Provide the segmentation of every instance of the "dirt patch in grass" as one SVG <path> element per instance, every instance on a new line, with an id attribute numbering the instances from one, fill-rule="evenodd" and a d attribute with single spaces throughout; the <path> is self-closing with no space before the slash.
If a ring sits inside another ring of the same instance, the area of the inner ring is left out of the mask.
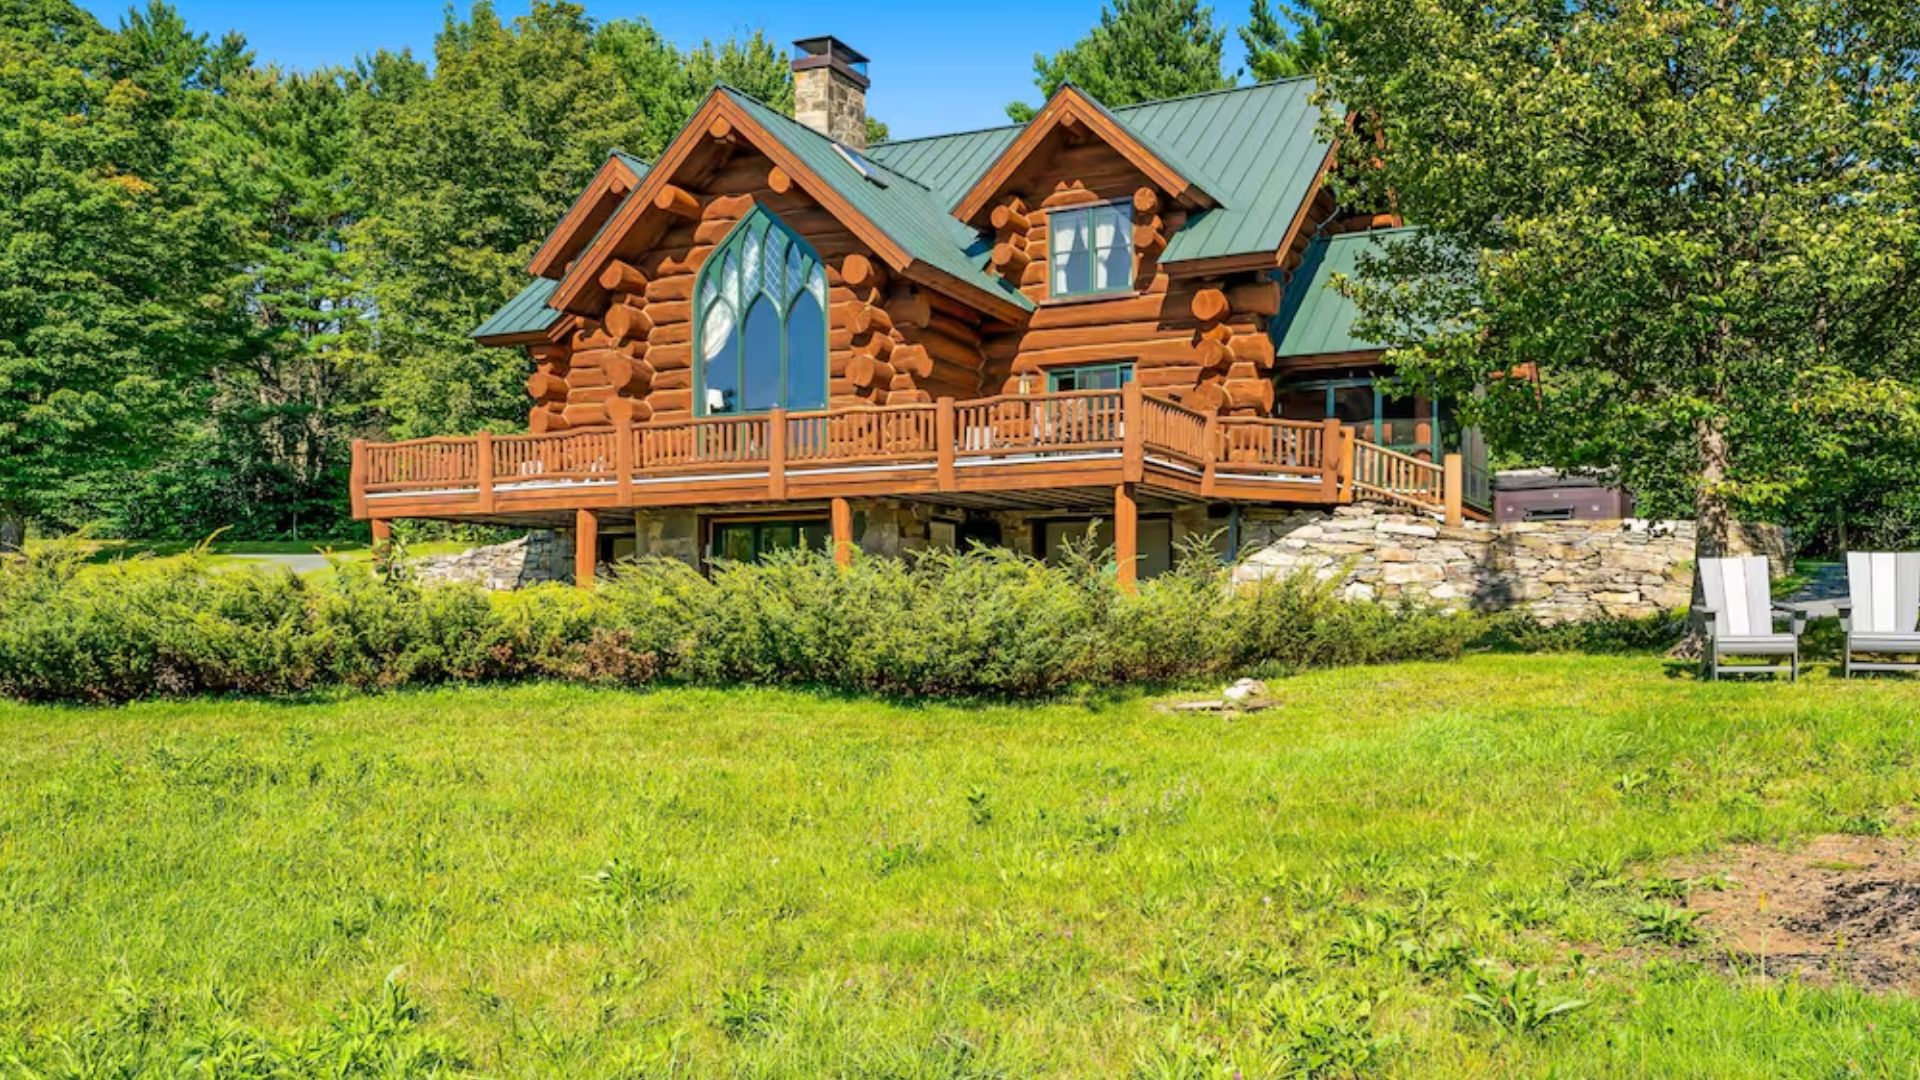
<path id="1" fill-rule="evenodd" d="M 1828 834 L 1792 851 L 1753 846 L 1738 847 L 1712 861 L 1680 870 L 1685 876 L 1724 875 L 1730 885 L 1723 891 L 1694 890 L 1688 906 L 1702 912 L 1701 925 L 1714 931 L 1731 964 L 1773 977 L 1795 972 L 1813 983 L 1843 980 L 1868 988 L 1920 992 L 1920 844 L 1908 839 Z"/>

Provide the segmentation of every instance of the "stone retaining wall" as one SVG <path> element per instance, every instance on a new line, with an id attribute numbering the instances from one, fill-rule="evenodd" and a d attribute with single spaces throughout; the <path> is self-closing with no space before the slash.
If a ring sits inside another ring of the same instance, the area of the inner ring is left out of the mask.
<path id="1" fill-rule="evenodd" d="M 1608 616 L 1641 617 L 1687 605 L 1691 595 L 1695 534 L 1693 522 L 1640 520 L 1545 522 L 1449 527 L 1428 518 L 1363 504 L 1322 512 L 1248 516 L 1243 522 L 1238 580 L 1250 581 L 1308 571 L 1323 581 L 1339 577 L 1343 596 L 1354 599 L 1404 599 L 1460 609 L 1522 610 L 1548 623 Z M 1773 526 L 1744 526 L 1735 546 L 1770 557 L 1777 577 L 1788 567 L 1784 533 Z"/>
<path id="2" fill-rule="evenodd" d="M 429 582 L 449 582 L 475 584 L 491 590 L 510 590 L 548 582 L 570 582 L 573 578 L 573 554 L 569 536 L 542 529 L 505 543 L 475 548 L 453 555 L 431 556 L 410 560 L 408 565 L 418 580 Z"/>

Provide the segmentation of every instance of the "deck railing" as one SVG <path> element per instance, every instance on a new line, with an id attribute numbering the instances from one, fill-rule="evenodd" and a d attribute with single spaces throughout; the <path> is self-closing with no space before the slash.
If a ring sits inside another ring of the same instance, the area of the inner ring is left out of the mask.
<path id="1" fill-rule="evenodd" d="M 1076 461 L 1109 456 L 1121 462 L 1125 479 L 1138 480 L 1147 462 L 1187 473 L 1205 498 L 1213 496 L 1216 483 L 1319 483 L 1325 502 L 1351 501 L 1356 495 L 1390 499 L 1432 511 L 1450 510 L 1446 469 L 1356 438 L 1336 422 L 1206 415 L 1130 386 L 1120 390 L 1084 391 L 813 412 L 707 417 L 541 434 L 444 437 L 355 446 L 354 491 L 357 511 L 367 495 L 475 491 L 485 513 L 497 491 L 570 484 L 627 486 L 655 478 L 724 479 L 765 475 L 774 498 L 783 497 L 787 479 L 836 468 L 935 467 L 943 489 L 952 484 L 956 465 L 1016 465 L 1029 461 Z"/>

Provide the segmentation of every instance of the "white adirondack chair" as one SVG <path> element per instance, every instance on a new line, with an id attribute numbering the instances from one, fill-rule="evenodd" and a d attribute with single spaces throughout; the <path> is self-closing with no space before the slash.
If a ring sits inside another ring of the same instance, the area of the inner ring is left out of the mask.
<path id="1" fill-rule="evenodd" d="M 1799 640 L 1805 624 L 1805 615 L 1791 611 L 1791 632 L 1781 633 L 1774 622 L 1776 610 L 1770 598 L 1770 573 L 1767 559 L 1757 556 L 1700 559 L 1698 568 L 1704 600 L 1696 614 L 1705 621 L 1707 636 L 1704 659 L 1709 680 L 1717 680 L 1723 671 L 1730 674 L 1785 674 L 1797 680 L 1799 661 Z M 1723 663 L 1723 657 L 1786 659 L 1786 664 Z"/>
<path id="2" fill-rule="evenodd" d="M 1920 633 L 1915 628 L 1920 619 L 1920 553 L 1856 552 L 1847 554 L 1849 600 L 1841 605 L 1841 623 L 1845 638 L 1842 657 L 1842 677 L 1850 677 L 1854 671 L 1920 671 L 1920 662 L 1897 660 L 1899 656 L 1920 654 Z M 1856 653 L 1889 658 L 1866 662 L 1853 660 Z"/>

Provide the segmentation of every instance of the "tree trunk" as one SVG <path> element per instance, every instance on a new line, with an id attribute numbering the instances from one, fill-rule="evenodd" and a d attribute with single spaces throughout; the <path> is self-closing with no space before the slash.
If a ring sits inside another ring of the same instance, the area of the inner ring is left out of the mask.
<path id="1" fill-rule="evenodd" d="M 0 555 L 16 554 L 23 551 L 26 529 L 26 518 L 24 513 L 16 508 L 0 506 Z"/>
<path id="2" fill-rule="evenodd" d="M 1695 569 L 1691 607 L 1696 611 L 1701 607 L 1704 597 L 1699 568 L 1701 559 L 1728 555 L 1732 545 L 1732 524 L 1728 490 L 1729 454 L 1723 418 L 1707 417 L 1695 421 L 1696 447 L 1699 467 L 1695 500 Z M 1699 657 L 1704 647 L 1704 624 L 1696 617 L 1690 619 L 1688 633 L 1676 648 L 1673 655 L 1685 658 Z"/>

